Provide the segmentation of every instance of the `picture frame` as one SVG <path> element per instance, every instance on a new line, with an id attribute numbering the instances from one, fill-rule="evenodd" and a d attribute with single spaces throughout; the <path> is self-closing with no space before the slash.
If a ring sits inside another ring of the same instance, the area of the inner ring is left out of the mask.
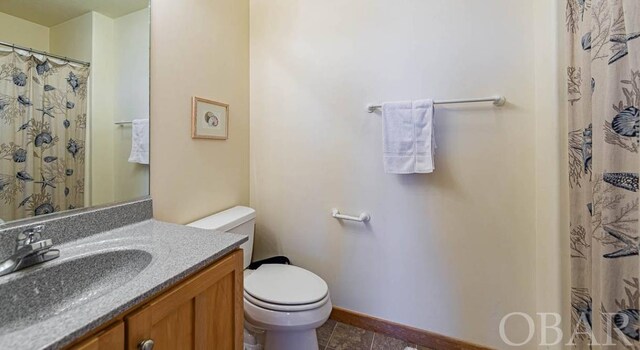
<path id="1" fill-rule="evenodd" d="M 192 100 L 192 139 L 205 139 L 228 140 L 229 118 L 229 105 L 224 103 L 194 96 Z"/>

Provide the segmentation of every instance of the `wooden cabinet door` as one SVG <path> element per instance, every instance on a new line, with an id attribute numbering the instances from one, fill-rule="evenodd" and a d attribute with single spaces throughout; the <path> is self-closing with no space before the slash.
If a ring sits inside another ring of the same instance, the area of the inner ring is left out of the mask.
<path id="1" fill-rule="evenodd" d="M 125 350 L 125 334 L 124 323 L 121 321 L 115 325 L 77 345 L 71 347 L 72 350 Z"/>
<path id="2" fill-rule="evenodd" d="M 149 339 L 154 341 L 154 350 L 178 350 L 200 349 L 223 350 L 241 350 L 243 346 L 243 256 L 241 250 L 236 250 L 205 270 L 147 304 L 144 308 L 126 317 L 127 337 L 127 349 L 136 350 L 142 341 Z"/>

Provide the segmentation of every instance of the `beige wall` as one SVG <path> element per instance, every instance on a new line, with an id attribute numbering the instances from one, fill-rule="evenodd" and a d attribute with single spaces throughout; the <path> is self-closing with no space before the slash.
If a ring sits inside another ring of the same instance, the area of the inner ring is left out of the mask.
<path id="1" fill-rule="evenodd" d="M 92 31 L 91 88 L 91 135 L 92 141 L 91 158 L 91 205 L 97 205 L 114 202 L 115 198 L 114 183 L 114 133 L 115 127 L 113 123 L 115 87 L 114 60 L 114 28 L 112 19 L 96 12 L 92 12 Z"/>
<path id="2" fill-rule="evenodd" d="M 79 60 L 90 62 L 92 58 L 92 33 L 93 13 L 90 12 L 72 19 L 57 25 L 50 28 L 50 52 L 54 54 Z"/>
<path id="3" fill-rule="evenodd" d="M 114 71 L 115 83 L 114 110 L 113 121 L 129 121 L 135 119 L 149 119 L 149 9 L 143 9 L 114 20 Z M 116 201 L 123 201 L 144 196 L 149 194 L 149 165 L 145 165 L 128 162 L 131 149 L 131 138 L 132 128 L 128 126 L 116 126 L 112 124 L 114 131 L 114 196 Z"/>
<path id="4" fill-rule="evenodd" d="M 504 348 L 497 329 L 503 315 L 515 311 L 534 313 L 536 306 L 536 107 L 533 3 L 508 0 L 473 1 L 395 0 L 312 1 L 294 0 L 267 1 L 251 0 L 251 203 L 257 210 L 256 257 L 287 254 L 295 263 L 315 272 L 328 282 L 335 305 L 397 322 L 486 345 Z M 381 116 L 364 111 L 367 103 L 422 98 L 459 98 L 484 96 L 505 93 L 510 103 L 499 110 L 489 105 L 439 106 L 436 112 L 437 157 L 435 173 L 428 175 L 385 175 L 382 169 Z M 352 215 L 367 210 L 373 218 L 368 225 L 339 222 L 329 216 L 332 206 Z M 508 331 L 514 340 L 526 338 L 527 327 L 515 323 Z"/>
<path id="5" fill-rule="evenodd" d="M 151 194 L 154 199 L 154 214 L 157 219 L 180 223 L 185 223 L 223 209 L 240 204 L 248 205 L 249 199 L 249 10 L 248 0 L 189 0 L 185 1 L 155 1 L 151 9 L 151 58 Z M 197 96 L 230 103 L 230 122 L 229 139 L 225 141 L 205 140 L 192 140 L 190 135 L 191 96 Z"/>
<path id="6" fill-rule="evenodd" d="M 535 40 L 536 106 L 536 261 L 537 312 L 560 313 L 564 320 L 562 329 L 565 334 L 570 334 L 570 276 L 569 245 L 567 151 L 567 105 L 564 54 L 564 3 L 553 0 L 539 0 L 534 3 L 536 30 Z M 554 349 L 562 349 L 563 345 L 556 345 Z"/>
<path id="7" fill-rule="evenodd" d="M 0 12 L 0 41 L 10 43 L 43 51 L 49 51 L 49 28 L 29 21 Z"/>

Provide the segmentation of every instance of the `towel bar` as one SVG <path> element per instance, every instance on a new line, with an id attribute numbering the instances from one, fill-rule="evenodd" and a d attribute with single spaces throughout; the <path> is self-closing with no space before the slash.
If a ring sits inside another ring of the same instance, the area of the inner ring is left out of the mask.
<path id="1" fill-rule="evenodd" d="M 495 96 L 483 98 L 462 99 L 446 100 L 435 100 L 433 105 L 448 104 L 468 103 L 487 102 L 493 102 L 494 105 L 498 107 L 504 106 L 506 103 L 506 97 L 499 95 L 500 96 Z M 372 113 L 377 110 L 382 108 L 382 105 L 368 105 L 367 108 L 368 113 Z"/>
<path id="2" fill-rule="evenodd" d="M 332 210 L 332 217 L 336 218 L 336 219 L 352 221 L 361 222 L 366 222 L 370 221 L 371 218 L 369 214 L 365 212 L 362 213 L 358 216 L 352 216 L 340 214 L 339 210 L 335 208 L 333 209 Z"/>

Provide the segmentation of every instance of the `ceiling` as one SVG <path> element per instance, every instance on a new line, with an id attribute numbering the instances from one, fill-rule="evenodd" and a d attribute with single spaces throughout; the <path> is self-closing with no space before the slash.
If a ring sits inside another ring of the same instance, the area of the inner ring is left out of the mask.
<path id="1" fill-rule="evenodd" d="M 147 7 L 149 6 L 149 0 L 0 0 L 0 11 L 10 15 L 24 19 L 44 26 L 51 27 L 91 11 L 95 11 L 112 18 L 116 18 Z"/>

